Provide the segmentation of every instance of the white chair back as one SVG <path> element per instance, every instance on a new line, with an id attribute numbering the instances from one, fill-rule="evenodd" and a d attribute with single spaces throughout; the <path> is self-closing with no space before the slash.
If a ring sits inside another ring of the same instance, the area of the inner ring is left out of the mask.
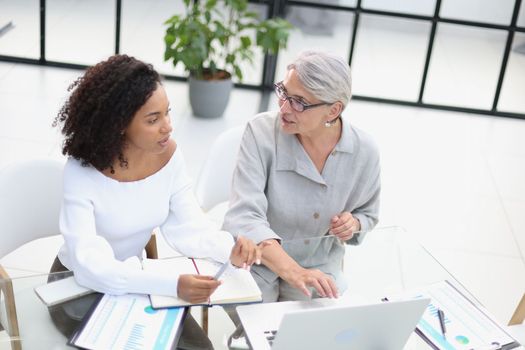
<path id="1" fill-rule="evenodd" d="M 15 250 L 26 243 L 41 238 L 59 234 L 59 215 L 62 198 L 62 179 L 63 163 L 57 160 L 43 159 L 18 162 L 0 169 L 0 258 Z M 30 289 L 27 293 L 19 292 L 15 300 L 13 293 L 13 287 L 6 272 L 0 264 L 0 275 L 6 281 L 0 293 L 0 323 L 13 338 L 11 345 L 12 349 L 47 347 L 41 341 L 48 338 L 65 344 L 66 339 L 52 324 L 46 307 L 36 298 Z M 22 341 L 21 345 L 17 340 L 19 335 Z"/>
<path id="2" fill-rule="evenodd" d="M 243 125 L 227 130 L 219 135 L 212 145 L 210 151 L 199 176 L 195 189 L 195 193 L 198 201 L 204 211 L 208 211 L 218 204 L 229 199 L 233 172 L 235 168 L 238 152 L 245 126 Z"/>
<path id="3" fill-rule="evenodd" d="M 39 159 L 12 164 L 0 170 L 0 258 L 13 251 L 27 242 L 40 238 L 59 234 L 59 215 L 62 198 L 62 177 L 63 163 L 57 160 L 45 159 Z"/>

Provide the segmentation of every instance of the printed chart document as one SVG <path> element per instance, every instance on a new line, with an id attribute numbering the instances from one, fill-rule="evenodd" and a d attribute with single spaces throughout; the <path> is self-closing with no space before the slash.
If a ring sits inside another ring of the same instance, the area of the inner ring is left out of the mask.
<path id="1" fill-rule="evenodd" d="M 168 296 L 150 295 L 151 305 L 155 308 L 162 308 L 178 306 L 199 305 L 222 305 L 261 302 L 262 298 L 261 292 L 249 271 L 231 266 L 218 278 L 223 282 L 211 296 L 209 302 L 205 304 L 193 304 L 173 296 Z M 166 274 L 174 273 L 181 274 L 197 274 L 210 276 L 214 276 L 221 267 L 221 263 L 204 259 L 189 258 L 183 257 L 174 257 L 176 258 L 158 259 L 147 259 L 143 260 L 143 269 L 148 270 L 165 271 Z"/>
<path id="2" fill-rule="evenodd" d="M 160 310 L 156 310 L 151 307 L 149 299 L 146 295 L 129 294 L 118 296 L 105 294 L 98 303 L 86 317 L 83 324 L 70 340 L 68 344 L 85 349 L 171 349 L 174 342 L 179 337 L 185 312 L 185 308 L 176 308 Z"/>
<path id="3" fill-rule="evenodd" d="M 416 332 L 435 349 L 453 350 L 460 349 L 512 349 L 520 345 L 491 317 L 485 309 L 476 305 L 451 284 L 447 281 L 441 281 L 406 294 L 404 292 L 401 298 L 431 298 L 431 302 L 425 311 L 417 327 Z M 442 310 L 444 314 L 445 335 L 443 335 L 437 310 Z M 397 298 L 389 298 L 393 301 Z"/>

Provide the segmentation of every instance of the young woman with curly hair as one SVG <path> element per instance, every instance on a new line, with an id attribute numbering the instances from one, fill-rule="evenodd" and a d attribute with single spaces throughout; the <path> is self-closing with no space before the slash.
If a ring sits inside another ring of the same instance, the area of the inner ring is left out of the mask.
<path id="1" fill-rule="evenodd" d="M 234 241 L 230 233 L 214 229 L 204 216 L 193 195 L 191 182 L 186 172 L 183 156 L 175 141 L 170 136 L 172 131 L 169 102 L 158 73 L 150 65 L 125 55 L 115 55 L 91 68 L 70 86 L 71 96 L 59 113 L 53 125 L 61 125 L 64 136 L 63 153 L 69 157 L 64 169 L 64 194 L 60 218 L 60 229 L 65 241 L 51 270 L 56 271 L 68 269 L 74 271 L 76 282 L 99 292 L 115 294 L 134 293 L 172 295 L 193 302 L 201 302 L 206 300 L 221 283 L 208 276 L 179 274 L 175 271 L 170 275 L 141 270 L 140 259 L 153 229 L 159 227 L 167 242 L 178 251 L 187 256 L 208 257 L 220 262 L 230 261 L 237 266 L 247 266 L 260 261 L 260 249 L 249 240 L 242 238 Z"/>

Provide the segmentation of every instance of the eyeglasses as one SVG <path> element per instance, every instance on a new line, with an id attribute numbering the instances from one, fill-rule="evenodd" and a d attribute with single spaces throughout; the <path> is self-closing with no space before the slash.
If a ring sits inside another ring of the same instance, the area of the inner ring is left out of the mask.
<path id="1" fill-rule="evenodd" d="M 279 82 L 274 84 L 274 90 L 276 94 L 280 101 L 288 101 L 292 109 L 298 112 L 302 112 L 309 109 L 320 106 L 325 105 L 329 105 L 332 103 L 321 102 L 323 103 L 311 104 L 309 105 L 302 102 L 298 99 L 293 97 L 288 96 L 282 83 L 283 82 Z"/>

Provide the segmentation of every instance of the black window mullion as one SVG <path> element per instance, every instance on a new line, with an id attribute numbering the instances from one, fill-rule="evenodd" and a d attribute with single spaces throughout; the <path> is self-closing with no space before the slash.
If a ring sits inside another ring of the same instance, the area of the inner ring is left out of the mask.
<path id="1" fill-rule="evenodd" d="M 40 7 L 39 5 L 40 15 L 40 57 L 39 59 L 40 63 L 45 63 L 46 59 L 46 0 L 40 0 Z"/>
<path id="2" fill-rule="evenodd" d="M 425 64 L 422 77 L 418 99 L 418 103 L 423 103 L 423 98 L 426 85 L 427 78 L 429 66 L 433 49 L 437 27 L 439 19 L 439 15 L 441 4 L 441 0 L 436 0 L 434 15 L 432 19 L 432 24 L 427 51 L 426 59 L 425 60 Z"/>
<path id="3" fill-rule="evenodd" d="M 275 76 L 277 65 L 278 51 L 274 55 L 266 54 L 264 56 L 263 65 L 262 80 L 260 88 L 270 88 L 273 84 Z M 267 18 L 282 17 L 284 18 L 284 5 L 283 0 L 278 0 L 274 1 L 269 1 L 268 7 Z"/>
<path id="4" fill-rule="evenodd" d="M 508 31 L 507 39 L 504 53 L 496 89 L 495 93 L 492 107 L 492 111 L 495 112 L 497 108 L 505 74 L 512 45 L 516 26 L 520 8 L 521 4 L 521 0 L 516 0 L 515 3 L 512 19 L 510 27 Z"/>
<path id="5" fill-rule="evenodd" d="M 354 51 L 357 34 L 360 16 L 361 10 L 362 9 L 361 4 L 361 0 L 357 0 L 356 8 L 354 14 L 354 19 L 352 36 L 350 46 L 349 60 L 348 61 L 350 67 L 352 64 L 353 57 L 354 55 Z"/>
<path id="6" fill-rule="evenodd" d="M 359 29 L 361 15 L 365 14 L 401 18 L 431 22 L 431 28 L 419 94 L 417 101 L 411 101 L 388 99 L 370 96 L 354 96 L 356 99 L 436 109 L 525 119 L 525 113 L 517 113 L 501 112 L 497 108 L 514 39 L 515 33 L 525 33 L 525 27 L 517 25 L 522 0 L 516 0 L 510 25 L 506 25 L 442 17 L 439 16 L 441 0 L 437 0 L 433 16 L 387 11 L 362 8 L 362 0 L 357 0 L 357 7 L 343 6 L 332 4 L 326 4 L 304 0 L 247 0 L 251 3 L 264 4 L 268 6 L 268 17 L 285 17 L 286 9 L 290 6 L 305 7 L 350 12 L 354 12 L 353 32 L 351 39 L 348 63 L 351 65 L 357 49 L 356 45 L 357 33 Z M 507 38 L 493 101 L 492 109 L 480 109 L 425 103 L 423 101 L 427 79 L 438 23 L 444 23 L 481 28 L 507 31 Z M 84 65 L 63 62 L 49 61 L 46 58 L 46 0 L 39 0 L 40 34 L 40 57 L 31 59 L 22 57 L 0 55 L 0 61 L 78 69 L 85 69 Z M 252 89 L 264 89 L 268 92 L 275 78 L 277 66 L 277 55 L 267 55 L 264 58 L 262 77 L 262 83 L 258 85 L 235 84 L 236 87 Z M 122 13 L 122 0 L 116 0 L 115 31 L 115 53 L 120 53 L 120 48 Z M 165 77 L 170 80 L 185 81 L 184 77 L 169 75 Z"/>
<path id="7" fill-rule="evenodd" d="M 121 24 L 121 17 L 122 1 L 120 0 L 116 0 L 116 9 L 115 30 L 115 54 L 119 54 L 120 52 L 120 44 Z"/>

